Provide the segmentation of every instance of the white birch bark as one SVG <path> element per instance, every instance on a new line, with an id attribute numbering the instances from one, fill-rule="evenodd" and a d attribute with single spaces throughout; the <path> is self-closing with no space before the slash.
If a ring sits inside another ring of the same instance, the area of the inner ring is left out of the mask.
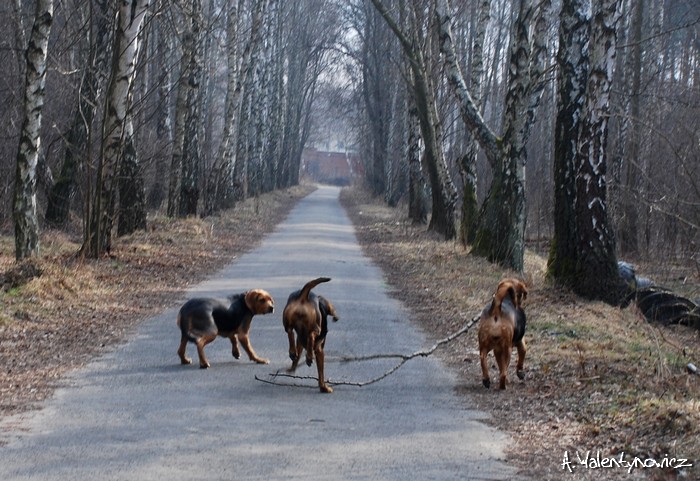
<path id="1" fill-rule="evenodd" d="M 41 147 L 40 133 L 45 92 L 45 84 L 47 65 L 48 43 L 53 17 L 53 0 L 37 0 L 34 22 L 26 53 L 26 76 L 24 106 L 24 117 L 17 157 L 15 183 L 15 191 L 13 207 L 16 255 L 17 260 L 37 256 L 39 252 L 39 228 L 37 216 L 36 190 L 38 157 Z"/>
<path id="2" fill-rule="evenodd" d="M 119 170 L 119 164 L 125 142 L 125 137 L 133 135 L 133 127 L 128 115 L 130 107 L 138 53 L 141 42 L 140 36 L 145 17 L 151 0 L 121 0 L 118 11 L 112 72 L 108 85 L 102 139 L 102 152 L 98 167 L 95 197 L 90 218 L 90 231 L 85 235 L 90 257 L 97 257 L 111 249 L 111 232 L 113 225 L 117 174 Z"/>
<path id="3" fill-rule="evenodd" d="M 573 288 L 576 292 L 587 297 L 602 299 L 612 303 L 618 302 L 622 294 L 615 253 L 615 239 L 608 220 L 606 174 L 607 166 L 607 144 L 611 86 L 615 64 L 616 44 L 616 25 L 620 17 L 619 0 L 593 0 L 591 31 L 589 46 L 590 65 L 586 93 L 586 101 L 578 141 L 576 196 L 575 206 L 578 244 L 578 258 L 577 281 Z"/>

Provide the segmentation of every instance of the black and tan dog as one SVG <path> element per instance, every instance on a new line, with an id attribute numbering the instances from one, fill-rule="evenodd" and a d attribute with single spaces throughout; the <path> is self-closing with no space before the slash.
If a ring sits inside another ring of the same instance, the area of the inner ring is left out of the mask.
<path id="1" fill-rule="evenodd" d="M 260 288 L 231 296 L 229 304 L 221 300 L 210 298 L 195 298 L 188 301 L 182 306 L 178 314 L 177 323 L 181 331 L 181 340 L 178 352 L 182 364 L 191 364 L 191 359 L 186 357 L 185 353 L 187 342 L 193 342 L 197 347 L 200 365 L 204 369 L 210 367 L 203 348 L 218 336 L 229 338 L 232 345 L 232 354 L 237 359 L 241 357 L 237 342 L 244 348 L 251 360 L 261 364 L 268 364 L 269 360 L 258 357 L 251 345 L 248 337 L 253 316 L 272 313 L 274 309 L 274 300 L 269 293 Z"/>
<path id="2" fill-rule="evenodd" d="M 513 346 L 517 347 L 518 355 L 516 372 L 519 379 L 524 379 L 523 365 L 526 352 L 526 346 L 523 338 L 525 330 L 526 318 L 522 303 L 527 297 L 527 287 L 523 282 L 517 279 L 509 278 L 501 281 L 498 285 L 490 305 L 483 310 L 480 321 L 478 336 L 483 385 L 488 388 L 490 383 L 487 361 L 488 354 L 492 349 L 500 372 L 499 389 L 505 389 L 507 380 L 507 372 L 510 362 Z"/>
<path id="3" fill-rule="evenodd" d="M 333 304 L 324 297 L 310 292 L 314 287 L 321 283 L 328 282 L 331 278 L 321 277 L 309 282 L 300 290 L 293 292 L 289 297 L 283 313 L 283 324 L 289 340 L 289 354 L 292 364 L 289 371 L 293 372 L 297 366 L 303 349 L 306 349 L 306 364 L 311 366 L 315 354 L 318 374 L 318 382 L 321 392 L 329 393 L 333 392 L 332 388 L 326 384 L 324 374 L 324 350 L 326 336 L 328 331 L 327 324 L 327 316 L 332 316 L 334 321 L 339 320 Z"/>

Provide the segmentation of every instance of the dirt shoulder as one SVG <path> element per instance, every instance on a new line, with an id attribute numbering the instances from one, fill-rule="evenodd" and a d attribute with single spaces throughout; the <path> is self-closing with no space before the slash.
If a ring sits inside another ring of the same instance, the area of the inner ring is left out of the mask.
<path id="1" fill-rule="evenodd" d="M 460 376 L 459 390 L 468 402 L 492 415 L 491 422 L 511 435 L 514 441 L 508 459 L 520 467 L 523 475 L 537 479 L 623 480 L 632 479 L 700 479 L 700 376 L 689 376 L 685 370 L 686 363 L 700 360 L 699 331 L 679 326 L 663 327 L 648 324 L 633 307 L 622 310 L 601 303 L 585 301 L 553 286 L 545 280 L 546 258 L 527 252 L 525 274 L 531 283 L 526 309 L 528 321 L 525 382 L 516 379 L 512 365 L 506 392 L 482 387 L 475 328 L 437 352 Z M 472 256 L 458 244 L 437 239 L 423 227 L 410 226 L 403 209 L 392 209 L 359 188 L 344 189 L 340 198 L 357 228 L 357 234 L 365 251 L 383 269 L 396 297 L 406 304 L 429 336 L 440 340 L 459 329 L 484 308 L 500 278 L 516 274 Z M 639 468 L 630 470 L 626 463 L 634 463 L 636 458 L 678 465 L 683 457 L 693 468 Z M 611 467 L 596 466 L 597 460 Z M 588 459 L 588 467 L 577 458 Z M 491 369 L 492 381 L 498 369 Z"/>
<path id="2" fill-rule="evenodd" d="M 250 250 L 288 214 L 296 202 L 314 189 L 310 186 L 301 186 L 249 199 L 221 215 L 206 218 L 170 219 L 163 217 L 149 219 L 147 231 L 116 239 L 110 257 L 97 260 L 80 259 L 75 255 L 80 246 L 80 234 L 70 235 L 56 231 L 43 232 L 41 242 L 42 258 L 16 266 L 14 260 L 14 239 L 6 235 L 0 236 L 0 324 L 0 418 L 34 408 L 52 394 L 67 372 L 83 365 L 95 356 L 124 340 L 142 320 L 162 311 L 183 295 L 185 288 L 201 281 L 239 255 Z M 42 273 L 36 277 L 29 275 L 33 270 Z"/>

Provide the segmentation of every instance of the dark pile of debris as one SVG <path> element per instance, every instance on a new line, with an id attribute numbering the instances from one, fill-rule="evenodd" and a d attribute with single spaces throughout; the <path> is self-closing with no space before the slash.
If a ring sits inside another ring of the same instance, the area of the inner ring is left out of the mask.
<path id="1" fill-rule="evenodd" d="M 658 322 L 664 325 L 677 324 L 690 326 L 700 330 L 700 300 L 692 300 L 675 293 L 670 289 L 657 285 L 650 279 L 637 276 L 633 265 L 626 262 L 620 261 L 617 266 L 621 276 L 629 286 L 629 294 L 623 306 L 633 301 L 649 322 Z"/>

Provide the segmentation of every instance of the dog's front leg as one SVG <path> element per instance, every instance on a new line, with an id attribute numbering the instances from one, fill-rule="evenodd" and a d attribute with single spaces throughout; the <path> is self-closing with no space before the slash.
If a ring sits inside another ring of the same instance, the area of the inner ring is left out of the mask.
<path id="1" fill-rule="evenodd" d="M 319 387 L 321 392 L 328 393 L 332 393 L 333 389 L 325 383 L 324 365 L 324 361 L 325 357 L 323 349 L 323 342 L 319 342 L 315 350 L 316 360 L 317 365 L 318 381 Z"/>
<path id="2" fill-rule="evenodd" d="M 270 360 L 258 357 L 251 345 L 248 336 L 245 334 L 239 334 L 238 339 L 241 344 L 247 353 L 250 360 L 255 362 L 259 364 L 269 364 L 269 361 Z"/>

